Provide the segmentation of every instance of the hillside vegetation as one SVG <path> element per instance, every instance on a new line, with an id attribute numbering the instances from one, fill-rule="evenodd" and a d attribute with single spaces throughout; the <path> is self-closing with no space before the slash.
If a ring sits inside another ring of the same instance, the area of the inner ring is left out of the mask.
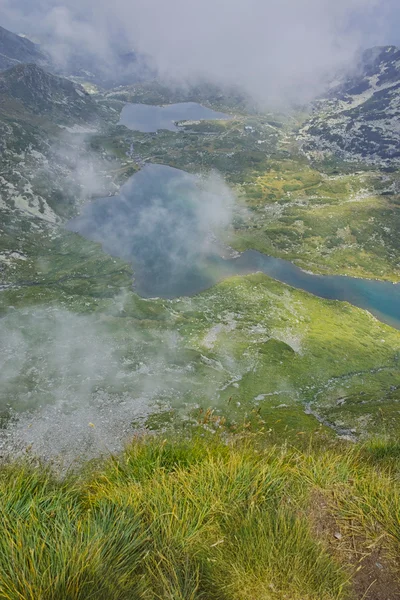
<path id="1" fill-rule="evenodd" d="M 116 297 L 115 290 L 122 278 L 121 264 L 104 260 L 104 281 L 100 269 L 96 277 L 89 277 L 95 261 L 82 262 L 82 271 L 62 273 L 51 286 L 51 271 L 43 283 L 3 291 L 0 300 L 0 337 L 10 348 L 4 353 L 0 399 L 1 416 L 7 419 L 17 416 L 8 405 L 18 412 L 29 411 L 18 431 L 18 442 L 11 443 L 6 430 L 1 432 L 7 454 L 15 447 L 33 445 L 33 451 L 43 457 L 66 453 L 83 454 L 97 444 L 87 423 L 94 422 L 98 435 L 115 451 L 122 440 L 145 425 L 154 429 L 190 427 L 211 405 L 215 421 L 225 420 L 227 426 L 235 430 L 245 423 L 257 430 L 278 430 L 284 437 L 297 438 L 307 433 L 326 431 L 363 439 L 368 435 L 384 434 L 396 436 L 399 431 L 400 357 L 400 332 L 374 318 L 368 313 L 343 302 L 323 300 L 259 274 L 231 278 L 192 298 L 145 300 L 128 291 Z M 103 390 L 109 392 L 112 405 L 108 406 Z M 66 419 L 70 419 L 70 436 L 65 433 Z M 142 403 L 142 419 L 135 408 Z M 71 437 L 81 441 L 71 445 Z"/>
<path id="2" fill-rule="evenodd" d="M 211 437 L 200 428 L 192 439 L 173 441 L 152 436 L 133 441 L 121 456 L 109 458 L 59 480 L 49 470 L 38 468 L 27 462 L 9 464 L 0 470 L 0 598 L 11 600 L 165 599 L 174 600 L 273 600 L 394 599 L 399 597 L 400 487 L 398 478 L 400 449 L 397 443 L 375 441 L 363 446 L 309 442 L 303 448 L 286 445 L 266 445 L 261 436 Z"/>

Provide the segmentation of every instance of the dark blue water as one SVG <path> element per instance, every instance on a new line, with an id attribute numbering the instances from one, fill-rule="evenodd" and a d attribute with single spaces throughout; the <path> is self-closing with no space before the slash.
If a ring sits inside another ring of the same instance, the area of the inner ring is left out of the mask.
<path id="1" fill-rule="evenodd" d="M 223 113 L 215 111 L 193 102 L 188 102 L 161 106 L 157 106 L 141 104 L 127 104 L 122 110 L 119 123 L 133 130 L 144 132 L 155 132 L 162 129 L 166 129 L 172 131 L 179 131 L 179 128 L 174 123 L 178 121 L 190 120 L 229 120 L 231 117 Z"/>
<path id="2" fill-rule="evenodd" d="M 223 259 L 218 253 L 218 248 L 204 243 L 207 221 L 201 218 L 205 197 L 199 187 L 199 178 L 179 170 L 159 165 L 148 165 L 131 178 L 121 189 L 120 195 L 112 198 L 103 198 L 85 206 L 81 215 L 69 223 L 68 228 L 90 239 L 101 243 L 105 251 L 132 263 L 135 274 L 134 287 L 136 292 L 145 297 L 162 297 L 171 298 L 196 294 L 210 287 L 226 277 L 261 272 L 291 286 L 323 298 L 344 301 L 368 310 L 381 320 L 400 329 L 400 284 L 339 276 L 314 275 L 300 269 L 288 261 L 264 255 L 255 251 L 246 251 L 237 258 Z"/>

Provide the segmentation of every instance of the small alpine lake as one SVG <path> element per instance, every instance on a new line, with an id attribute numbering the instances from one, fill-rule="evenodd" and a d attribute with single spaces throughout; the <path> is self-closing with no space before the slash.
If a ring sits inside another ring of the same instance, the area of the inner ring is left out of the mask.
<path id="1" fill-rule="evenodd" d="M 130 129 L 142 132 L 156 132 L 163 129 L 173 131 L 179 131 L 179 127 L 174 123 L 182 121 L 219 120 L 230 120 L 230 116 L 221 112 L 218 112 L 194 102 L 187 102 L 160 106 L 141 104 L 126 104 L 121 112 L 119 124 L 124 125 Z"/>

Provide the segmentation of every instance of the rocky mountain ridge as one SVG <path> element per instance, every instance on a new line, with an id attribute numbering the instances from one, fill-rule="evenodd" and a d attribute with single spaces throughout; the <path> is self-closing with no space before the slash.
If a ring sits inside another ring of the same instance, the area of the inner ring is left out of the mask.
<path id="1" fill-rule="evenodd" d="M 18 64 L 35 63 L 44 66 L 48 65 L 48 57 L 42 51 L 37 44 L 35 44 L 27 38 L 16 34 L 0 26 L 0 71 L 5 70 Z"/>
<path id="2" fill-rule="evenodd" d="M 97 115 L 97 106 L 90 96 L 83 87 L 68 80 L 48 73 L 36 64 L 19 64 L 0 74 L 0 111 L 10 110 L 10 103 L 14 104 L 14 110 L 18 108 L 27 114 L 39 115 L 55 122 L 68 125 L 72 119 L 76 122 L 85 123 L 95 120 Z"/>
<path id="3" fill-rule="evenodd" d="M 69 48 L 61 58 L 52 56 L 51 49 L 57 46 L 58 40 L 49 35 L 40 40 L 40 45 L 33 42 L 26 37 L 14 33 L 0 26 L 0 72 L 21 64 L 35 64 L 54 74 L 80 81 L 108 88 L 139 81 L 150 78 L 155 76 L 147 62 L 145 57 L 128 48 L 123 42 L 110 47 L 109 55 L 101 59 L 94 53 L 89 53 L 78 46 Z"/>
<path id="4" fill-rule="evenodd" d="M 23 256 L 31 256 L 58 231 L 58 225 L 72 215 L 81 201 L 92 194 L 105 195 L 116 191 L 112 176 L 106 178 L 104 173 L 116 168 L 113 161 L 90 149 L 87 137 L 105 125 L 106 111 L 79 85 L 69 80 L 51 74 L 34 64 L 18 64 L 0 74 L 0 153 L 1 157 L 0 188 L 0 279 L 3 284 L 12 279 L 15 263 L 20 264 Z"/>
<path id="5" fill-rule="evenodd" d="M 312 159 L 318 159 L 328 156 L 336 155 L 345 160 L 359 161 L 386 166 L 398 165 L 400 161 L 400 50 L 394 46 L 371 48 L 363 53 L 359 64 L 350 76 L 331 88 L 325 97 L 315 102 L 312 116 L 300 131 L 299 138 L 303 151 Z"/>

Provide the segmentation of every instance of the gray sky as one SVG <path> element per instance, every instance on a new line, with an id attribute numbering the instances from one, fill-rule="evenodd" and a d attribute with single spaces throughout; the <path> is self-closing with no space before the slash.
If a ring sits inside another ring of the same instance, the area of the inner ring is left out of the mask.
<path id="1" fill-rule="evenodd" d="M 400 4 L 397 0 L 228 0 L 151 0 L 60 0 L 0 0 L 2 24 L 15 30 L 52 35 L 51 51 L 58 60 L 63 61 L 73 49 L 79 47 L 94 54 L 104 64 L 110 61 L 112 43 L 125 44 L 150 56 L 163 76 L 181 81 L 190 81 L 205 78 L 222 83 L 243 85 L 258 100 L 281 102 L 288 98 L 306 100 L 319 90 L 323 77 L 327 72 L 331 74 L 350 59 L 357 50 L 375 45 L 399 42 Z"/>

